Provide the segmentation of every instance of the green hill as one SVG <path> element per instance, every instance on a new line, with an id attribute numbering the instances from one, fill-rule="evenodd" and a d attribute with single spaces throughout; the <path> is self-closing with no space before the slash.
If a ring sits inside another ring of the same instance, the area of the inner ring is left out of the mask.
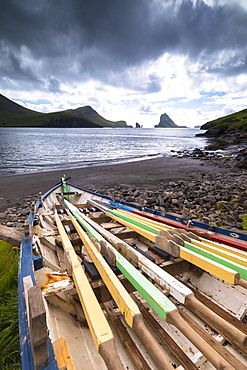
<path id="1" fill-rule="evenodd" d="M 81 107 L 80 108 L 50 113 L 43 113 L 30 110 L 14 102 L 0 94 L 0 126 L 11 127 L 69 127 L 127 127 L 126 122 L 124 121 L 118 121 L 114 122 L 106 119 L 101 116 L 93 109 L 89 106 Z"/>
<path id="2" fill-rule="evenodd" d="M 219 134 L 223 134 L 228 132 L 235 131 L 247 132 L 247 109 L 244 109 L 244 110 L 225 116 L 212 121 L 208 122 L 201 126 L 201 129 L 206 130 L 208 130 L 207 135 L 210 135 L 216 132 Z"/>
<path id="3" fill-rule="evenodd" d="M 217 143 L 224 147 L 225 146 L 237 144 L 246 144 L 247 140 L 247 109 L 222 117 L 212 121 L 208 122 L 201 126 L 201 130 L 208 130 L 203 134 L 199 134 L 196 136 L 205 136 L 212 139 Z"/>

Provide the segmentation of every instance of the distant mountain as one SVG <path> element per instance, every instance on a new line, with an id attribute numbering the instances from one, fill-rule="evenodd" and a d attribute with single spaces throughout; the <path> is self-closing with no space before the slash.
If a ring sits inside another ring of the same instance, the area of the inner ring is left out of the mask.
<path id="1" fill-rule="evenodd" d="M 75 109 L 71 109 L 52 113 L 43 113 L 30 110 L 14 102 L 0 94 L 0 126 L 13 127 L 65 127 L 63 128 L 75 127 L 127 127 L 126 122 L 124 121 L 118 121 L 114 122 L 106 119 L 99 115 L 94 109 L 89 106 L 86 106 Z"/>
<path id="2" fill-rule="evenodd" d="M 187 127 L 185 126 L 180 126 L 176 125 L 170 117 L 165 113 L 160 116 L 160 121 L 158 125 L 155 125 L 155 128 L 178 128 Z"/>

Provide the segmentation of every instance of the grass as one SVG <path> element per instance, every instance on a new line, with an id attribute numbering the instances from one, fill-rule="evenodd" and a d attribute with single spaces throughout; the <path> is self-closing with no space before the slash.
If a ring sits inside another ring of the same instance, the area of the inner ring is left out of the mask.
<path id="1" fill-rule="evenodd" d="M 18 266 L 18 260 L 19 256 L 17 252 L 12 250 L 12 245 L 2 241 L 0 241 L 0 333 L 1 331 L 0 340 L 0 370 L 20 370 L 19 342 L 18 321 L 18 296 L 17 292 Z"/>
<path id="2" fill-rule="evenodd" d="M 247 214 L 245 214 L 241 217 L 242 223 L 242 228 L 247 231 Z"/>

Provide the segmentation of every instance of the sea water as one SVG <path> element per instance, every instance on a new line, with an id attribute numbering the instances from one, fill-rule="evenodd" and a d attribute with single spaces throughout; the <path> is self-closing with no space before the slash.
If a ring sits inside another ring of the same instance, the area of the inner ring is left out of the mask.
<path id="1" fill-rule="evenodd" d="M 204 148 L 207 139 L 195 136 L 201 130 L 189 128 L 175 128 L 171 129 L 167 128 L 143 128 L 139 129 L 129 128 L 22 128 L 8 128 L 0 127 L 0 175 L 19 174 L 47 171 L 59 169 L 66 169 L 105 164 L 110 164 L 127 162 L 152 158 L 163 156 L 170 156 L 185 150 L 191 151 L 195 148 Z"/>

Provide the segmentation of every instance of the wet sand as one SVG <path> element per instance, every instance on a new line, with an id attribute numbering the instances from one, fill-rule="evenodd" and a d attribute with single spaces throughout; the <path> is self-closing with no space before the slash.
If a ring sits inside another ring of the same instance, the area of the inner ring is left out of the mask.
<path id="1" fill-rule="evenodd" d="M 61 170 L 20 175 L 14 175 L 2 176 L 0 180 L 0 212 L 4 212 L 8 208 L 21 204 L 22 200 L 29 196 L 34 199 L 38 198 L 39 191 L 44 193 L 57 184 L 65 172 L 67 177 L 71 176 L 70 182 L 75 185 L 87 189 L 91 188 L 101 190 L 112 188 L 117 185 L 126 184 L 151 190 L 156 188 L 161 183 L 165 184 L 171 181 L 175 181 L 187 179 L 194 173 L 209 173 L 229 172 L 229 169 L 223 168 L 213 165 L 207 164 L 207 162 L 191 158 L 163 157 L 153 159 L 113 165 L 87 167 L 75 169 Z"/>

